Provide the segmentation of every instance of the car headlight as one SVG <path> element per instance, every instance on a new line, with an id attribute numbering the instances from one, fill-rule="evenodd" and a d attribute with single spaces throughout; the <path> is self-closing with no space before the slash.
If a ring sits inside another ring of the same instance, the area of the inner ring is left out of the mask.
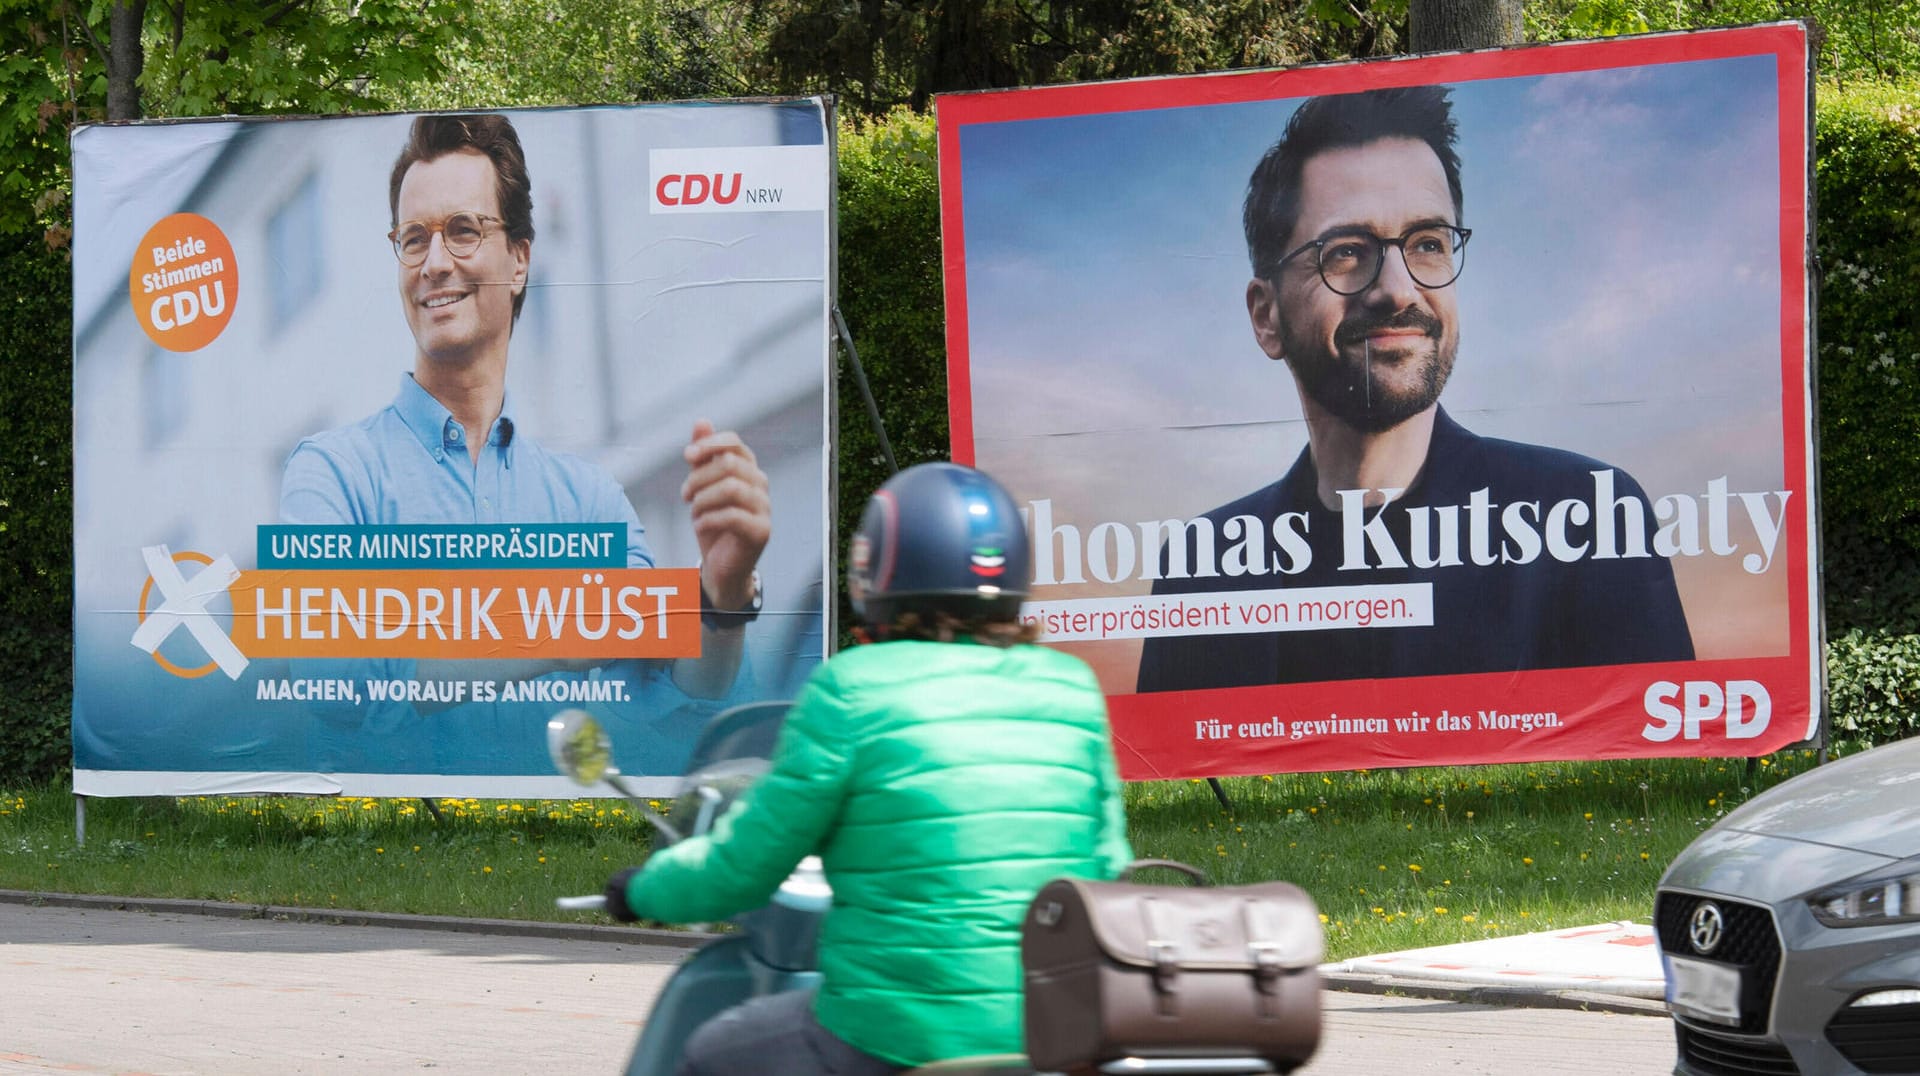
<path id="1" fill-rule="evenodd" d="M 1807 898 L 1812 913 L 1819 922 L 1830 927 L 1856 927 L 1920 921 L 1920 857 L 1916 857 L 1850 880 L 1833 887 L 1819 891 Z"/>

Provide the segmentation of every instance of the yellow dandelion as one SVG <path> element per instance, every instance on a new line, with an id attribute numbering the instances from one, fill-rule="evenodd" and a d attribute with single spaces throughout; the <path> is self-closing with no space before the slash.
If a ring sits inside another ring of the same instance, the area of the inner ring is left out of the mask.
<path id="1" fill-rule="evenodd" d="M 1319 921 L 1324 925 L 1329 923 L 1331 921 L 1328 915 L 1322 913 L 1318 915 Z"/>
<path id="2" fill-rule="evenodd" d="M 1640 859 L 1645 861 L 1650 859 L 1650 853 L 1644 851 L 1640 853 Z"/>
<path id="3" fill-rule="evenodd" d="M 378 854 L 384 854 L 384 847 L 376 847 L 375 851 L 377 855 Z"/>
<path id="4" fill-rule="evenodd" d="M 1465 914 L 1460 917 L 1463 923 L 1470 923 L 1475 922 L 1477 917 L 1472 914 Z"/>
<path id="5" fill-rule="evenodd" d="M 1583 815 L 1585 820 L 1590 821 L 1593 819 L 1593 815 L 1591 812 L 1587 812 Z"/>
<path id="6" fill-rule="evenodd" d="M 483 866 L 482 873 L 487 874 L 493 873 L 493 868 L 490 866 Z"/>
<path id="7" fill-rule="evenodd" d="M 1409 864 L 1408 868 L 1411 872 L 1418 873 L 1422 871 L 1422 867 L 1417 864 Z"/>
<path id="8" fill-rule="evenodd" d="M 1531 857 L 1523 857 L 1522 859 L 1523 865 L 1529 866 L 1533 865 L 1534 861 Z"/>

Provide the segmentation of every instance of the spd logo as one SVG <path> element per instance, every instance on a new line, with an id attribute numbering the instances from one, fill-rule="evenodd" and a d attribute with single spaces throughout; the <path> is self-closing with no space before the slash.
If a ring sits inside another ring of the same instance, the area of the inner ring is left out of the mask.
<path id="1" fill-rule="evenodd" d="M 1756 738 L 1766 731 L 1771 719 L 1771 698 L 1765 687 L 1756 680 L 1737 680 L 1725 682 L 1689 680 L 1682 685 L 1665 680 L 1648 686 L 1643 699 L 1645 712 L 1654 720 L 1642 729 L 1643 738 L 1655 742 L 1669 742 L 1677 736 L 1689 741 L 1702 739 L 1702 724 L 1724 718 L 1724 738 L 1734 740 Z"/>

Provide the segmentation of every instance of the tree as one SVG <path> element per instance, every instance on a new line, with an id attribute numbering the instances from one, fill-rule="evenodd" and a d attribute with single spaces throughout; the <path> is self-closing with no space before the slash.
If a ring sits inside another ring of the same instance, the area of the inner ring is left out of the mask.
<path id="1" fill-rule="evenodd" d="M 1839 82 L 1911 78 L 1920 73 L 1920 0 L 1875 0 L 1866 4 L 1848 0 L 1531 0 L 1525 11 L 1528 39 L 1543 41 L 1633 33 L 1686 30 L 1714 26 L 1802 19 L 1810 23 L 1819 77 Z"/>
<path id="2" fill-rule="evenodd" d="M 446 48 L 461 36 L 464 7 L 453 0 L 227 0 L 0 0 L 0 212 L 0 233 L 39 223 L 55 246 L 65 241 L 64 213 L 56 213 L 67 188 L 67 136 L 78 124 L 159 116 L 268 113 L 328 113 L 386 109 L 402 87 L 439 77 Z"/>
<path id="3" fill-rule="evenodd" d="M 1409 7 L 1409 34 L 1411 51 L 1418 53 L 1449 51 L 1517 44 L 1523 40 L 1522 0 L 1411 0 Z"/>
<path id="4" fill-rule="evenodd" d="M 766 45 L 755 72 L 759 81 L 781 92 L 834 92 L 856 113 L 876 117 L 901 104 L 922 111 L 941 92 L 1291 64 L 1327 59 L 1389 54 L 1399 49 L 1406 0 L 1114 0 L 978 0 L 968 3 L 937 0 L 743 0 L 766 27 Z"/>
<path id="5" fill-rule="evenodd" d="M 398 98 L 403 108 L 454 108 L 630 102 L 752 95 L 758 91 L 747 73 L 765 32 L 748 4 L 723 0 L 472 0 L 466 11 L 467 32 L 450 45 L 443 78 L 413 81 Z"/>

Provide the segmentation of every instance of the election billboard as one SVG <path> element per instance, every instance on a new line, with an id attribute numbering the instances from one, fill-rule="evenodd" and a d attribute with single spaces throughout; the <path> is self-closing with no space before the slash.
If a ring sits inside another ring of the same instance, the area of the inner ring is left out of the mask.
<path id="1" fill-rule="evenodd" d="M 78 129 L 74 142 L 74 790 L 81 795 L 275 792 L 383 796 L 581 795 L 548 761 L 546 723 L 561 710 L 586 709 L 612 734 L 616 764 L 649 795 L 670 791 L 705 720 L 732 703 L 790 697 L 824 657 L 829 637 L 833 116 L 826 99 L 101 125 Z"/>
<path id="2" fill-rule="evenodd" d="M 1783 24 L 1300 68 L 948 95 L 938 103 L 953 454 L 1001 477 L 1024 508 L 1036 551 L 1026 618 L 1094 668 L 1107 695 L 1123 774 L 1135 778 L 1552 759 L 1761 754 L 1817 736 L 1821 681 L 1809 306 L 1810 81 L 1805 27 Z"/>

